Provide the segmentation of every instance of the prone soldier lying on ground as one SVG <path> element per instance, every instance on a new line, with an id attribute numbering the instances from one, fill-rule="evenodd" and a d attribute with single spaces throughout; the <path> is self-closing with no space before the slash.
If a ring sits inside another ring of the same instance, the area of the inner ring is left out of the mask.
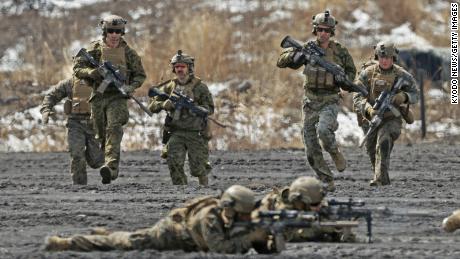
<path id="1" fill-rule="evenodd" d="M 293 182 L 290 187 L 283 188 L 282 190 L 275 190 L 264 197 L 261 202 L 259 207 L 253 213 L 253 217 L 257 217 L 258 214 L 270 211 L 277 211 L 280 213 L 287 213 L 291 210 L 295 210 L 299 212 L 297 216 L 306 220 L 303 213 L 311 213 L 311 216 L 318 217 L 316 221 L 323 221 L 325 224 L 318 223 L 303 227 L 299 226 L 286 227 L 283 232 L 285 240 L 289 242 L 323 241 L 330 242 L 356 242 L 355 236 L 351 231 L 351 227 L 357 227 L 355 219 L 358 215 L 350 215 L 344 207 L 334 208 L 330 208 L 324 198 L 326 194 L 324 191 L 320 181 L 312 177 L 300 177 Z M 370 224 L 368 228 L 369 242 L 371 237 Z M 336 224 L 329 224 L 334 221 Z M 368 220 L 368 224 L 372 223 Z"/>
<path id="2" fill-rule="evenodd" d="M 263 240 L 266 236 L 264 230 L 235 226 L 234 222 L 250 221 L 252 212 L 255 207 L 255 194 L 247 188 L 237 185 L 233 185 L 226 190 L 219 199 L 209 196 L 200 197 L 189 201 L 183 208 L 173 209 L 168 216 L 157 222 L 153 227 L 132 232 L 119 231 L 115 232 L 110 232 L 104 229 L 98 229 L 91 235 L 75 235 L 69 238 L 61 238 L 57 236 L 53 236 L 47 239 L 45 249 L 51 251 L 74 250 L 78 251 L 137 250 L 154 249 L 161 251 L 168 250 L 198 251 L 233 254 L 245 253 L 257 243 L 257 252 L 269 253 L 271 249 L 268 240 Z"/>

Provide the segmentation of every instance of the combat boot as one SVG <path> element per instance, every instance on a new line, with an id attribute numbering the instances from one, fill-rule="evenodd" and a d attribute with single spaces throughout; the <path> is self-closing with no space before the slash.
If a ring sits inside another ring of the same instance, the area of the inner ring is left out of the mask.
<path id="1" fill-rule="evenodd" d="M 346 161 L 341 151 L 340 151 L 338 147 L 336 150 L 330 153 L 331 157 L 333 160 L 335 164 L 336 168 L 339 172 L 343 172 L 345 170 L 346 166 Z"/>
<path id="2" fill-rule="evenodd" d="M 164 145 L 161 151 L 160 157 L 164 159 L 167 159 L 168 155 L 168 146 L 166 145 Z"/>
<path id="3" fill-rule="evenodd" d="M 118 169 L 114 170 L 115 169 L 111 169 L 111 179 L 112 181 L 117 179 L 118 177 Z"/>
<path id="4" fill-rule="evenodd" d="M 112 179 L 112 174 L 111 170 L 108 166 L 104 165 L 100 170 L 100 174 L 102 178 L 102 183 L 105 184 L 110 184 L 110 183 Z"/>
<path id="5" fill-rule="evenodd" d="M 198 177 L 199 183 L 202 186 L 208 186 L 208 177 L 207 175 L 203 175 Z"/>
<path id="6" fill-rule="evenodd" d="M 375 186 L 373 187 L 378 186 L 383 185 L 377 180 L 371 180 L 369 183 L 370 186 Z"/>
<path id="7" fill-rule="evenodd" d="M 71 238 L 61 238 L 57 236 L 51 236 L 46 240 L 45 249 L 45 250 L 50 251 L 60 251 L 69 250 L 71 245 Z"/>

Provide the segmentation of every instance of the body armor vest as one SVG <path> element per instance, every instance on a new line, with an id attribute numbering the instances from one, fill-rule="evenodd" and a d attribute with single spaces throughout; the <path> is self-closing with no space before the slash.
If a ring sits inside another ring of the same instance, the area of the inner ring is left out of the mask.
<path id="1" fill-rule="evenodd" d="M 304 72 L 303 72 L 306 77 L 306 87 L 313 90 L 323 89 L 327 90 L 331 90 L 335 88 L 334 83 L 334 76 L 323 68 L 315 64 L 315 65 L 308 63 L 305 67 Z M 322 58 L 329 62 L 334 62 L 334 52 L 332 48 L 329 47 L 325 50 L 327 55 Z"/>
<path id="2" fill-rule="evenodd" d="M 370 83 L 369 81 L 370 88 L 369 101 L 374 102 L 383 91 L 391 91 L 391 89 L 395 81 L 396 76 L 397 78 L 396 68 L 394 68 L 390 71 L 386 73 L 381 73 L 378 68 L 378 64 L 373 67 L 371 76 L 370 77 Z"/>
<path id="3" fill-rule="evenodd" d="M 92 93 L 92 89 L 90 85 L 86 80 L 82 79 L 75 78 L 74 81 L 72 89 L 72 99 L 70 113 L 73 114 L 90 114 L 91 110 L 89 102 L 89 99 Z"/>
<path id="4" fill-rule="evenodd" d="M 120 71 L 123 76 L 125 76 L 126 79 L 125 83 L 129 84 L 129 80 L 127 70 L 127 65 L 126 61 L 125 48 L 123 47 L 114 48 L 110 48 L 106 46 L 102 46 L 101 51 L 101 60 L 102 62 L 107 61 L 111 62 L 114 67 Z M 109 87 L 106 91 L 110 92 L 119 91 L 112 87 Z"/>
<path id="5" fill-rule="evenodd" d="M 368 100 L 372 103 L 376 102 L 375 101 L 383 91 L 391 91 L 396 78 L 398 76 L 402 73 L 400 66 L 394 65 L 392 70 L 385 73 L 379 72 L 379 65 L 375 64 L 374 66 L 370 68 L 370 73 L 369 82 L 370 90 Z M 403 119 L 409 124 L 414 123 L 414 116 L 409 108 L 409 104 L 396 107 L 400 112 Z M 395 114 L 390 111 L 385 114 L 386 118 L 395 116 Z"/>
<path id="6" fill-rule="evenodd" d="M 172 130 L 178 130 L 201 131 L 204 129 L 203 119 L 195 115 L 187 109 L 183 108 L 174 110 L 169 116 L 172 118 L 171 122 L 171 126 Z M 190 98 L 196 102 L 199 97 L 194 94 L 196 88 L 201 84 L 201 79 L 194 77 L 189 82 L 184 85 L 179 84 L 176 79 L 171 82 L 171 93 L 175 90 L 180 93 Z"/>
<path id="7" fill-rule="evenodd" d="M 196 86 L 201 82 L 201 80 L 196 78 L 192 78 L 187 84 L 183 85 L 179 85 L 176 81 L 174 87 L 173 86 L 172 91 L 176 91 L 194 100 L 195 98 L 193 91 Z M 175 120 L 179 120 L 182 116 L 182 115 L 186 116 L 190 116 L 188 115 L 188 110 L 183 109 L 181 110 L 175 110 L 174 112 L 173 119 Z M 187 114 L 183 114 L 186 113 L 187 113 Z"/>

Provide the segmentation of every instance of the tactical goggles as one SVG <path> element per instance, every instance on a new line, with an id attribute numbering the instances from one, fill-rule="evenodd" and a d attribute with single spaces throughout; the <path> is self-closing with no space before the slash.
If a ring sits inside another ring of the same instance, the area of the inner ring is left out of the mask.
<path id="1" fill-rule="evenodd" d="M 316 30 L 317 32 L 321 32 L 332 33 L 332 29 L 328 28 L 323 28 L 317 27 Z"/>
<path id="2" fill-rule="evenodd" d="M 113 29 L 109 28 L 105 31 L 109 34 L 113 33 L 120 34 L 122 33 L 122 29 Z"/>

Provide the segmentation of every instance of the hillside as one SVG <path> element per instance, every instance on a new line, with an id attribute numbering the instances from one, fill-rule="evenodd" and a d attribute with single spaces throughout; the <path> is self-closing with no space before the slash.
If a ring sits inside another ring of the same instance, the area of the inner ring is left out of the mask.
<path id="1" fill-rule="evenodd" d="M 449 46 L 447 19 L 449 15 L 449 2 L 428 0 L 408 1 L 395 1 L 388 5 L 386 1 L 322 1 L 259 1 L 161 0 L 104 1 L 30 0 L 26 1 L 5 1 L 1 4 L 0 29 L 4 32 L 0 40 L 0 113 L 1 117 L 0 150 L 29 151 L 63 150 L 65 146 L 64 117 L 60 114 L 54 126 L 42 127 L 36 109 L 49 86 L 71 75 L 72 57 L 82 47 L 100 37 L 101 32 L 97 25 L 100 17 L 113 12 L 127 18 L 128 30 L 125 38 L 141 55 L 148 77 L 145 84 L 135 94 L 147 103 L 146 92 L 150 86 L 171 77 L 168 61 L 179 48 L 196 57 L 196 74 L 207 82 L 213 92 L 217 108 L 216 118 L 234 127 L 224 129 L 215 127 L 211 147 L 219 149 L 252 149 L 302 146 L 300 137 L 301 71 L 280 70 L 274 65 L 281 50 L 279 43 L 286 34 L 301 40 L 311 39 L 311 16 L 328 8 L 339 22 L 335 39 L 349 47 L 357 68 L 372 56 L 372 46 L 379 40 L 392 38 L 402 48 L 442 49 Z M 432 88 L 430 78 L 424 77 L 424 84 L 427 108 L 428 140 L 458 135 L 459 109 L 450 109 L 447 96 L 442 87 Z M 133 104 L 131 111 L 132 115 L 123 144 L 127 150 L 158 146 L 161 115 L 148 120 Z M 343 126 L 345 132 L 340 136 L 345 144 L 355 144 L 361 135 L 353 119 L 350 94 L 344 93 L 342 114 L 347 124 Z M 419 141 L 419 120 L 415 126 L 408 127 L 400 141 L 407 142 Z M 420 119 L 419 104 L 415 108 L 416 117 Z"/>

